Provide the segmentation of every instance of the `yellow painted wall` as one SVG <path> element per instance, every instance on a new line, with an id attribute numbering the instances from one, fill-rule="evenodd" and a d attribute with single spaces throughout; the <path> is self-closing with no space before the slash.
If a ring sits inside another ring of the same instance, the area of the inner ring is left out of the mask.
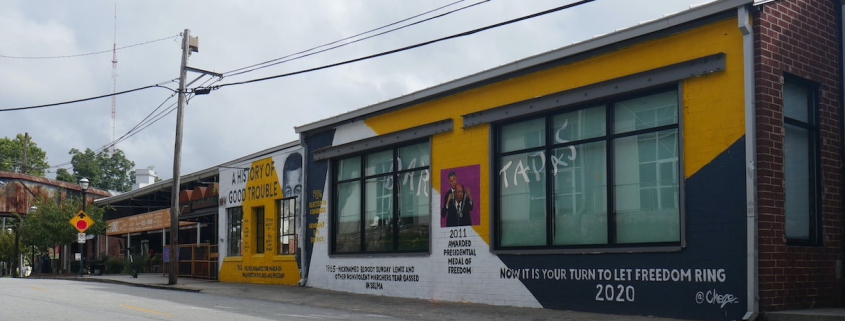
<path id="1" fill-rule="evenodd" d="M 279 200 L 284 198 L 283 189 L 272 156 L 264 159 L 253 162 L 250 168 L 248 181 L 246 187 L 246 196 L 242 206 L 244 211 L 243 224 L 243 257 L 225 257 L 219 275 L 219 281 L 227 282 L 296 285 L 300 279 L 300 273 L 293 255 L 278 255 L 279 225 Z M 264 208 L 264 236 L 263 240 L 257 240 L 257 227 L 256 208 Z M 264 245 L 264 253 L 258 253 L 257 248 Z"/>
<path id="2" fill-rule="evenodd" d="M 432 182 L 441 182 L 440 169 L 481 164 L 481 197 L 488 198 L 490 194 L 490 152 L 491 132 L 489 124 L 462 129 L 462 115 L 531 99 L 670 65 L 723 52 L 726 56 L 726 70 L 705 76 L 683 81 L 683 120 L 685 176 L 690 177 L 744 135 L 743 57 L 742 38 L 737 26 L 737 20 L 733 18 L 661 39 L 639 44 L 589 59 L 463 92 L 447 97 L 367 119 L 365 123 L 379 135 L 401 130 L 449 118 L 454 119 L 455 129 L 451 132 L 435 135 L 432 139 Z M 490 199 L 483 199 L 481 224 L 473 227 L 489 244 Z"/>

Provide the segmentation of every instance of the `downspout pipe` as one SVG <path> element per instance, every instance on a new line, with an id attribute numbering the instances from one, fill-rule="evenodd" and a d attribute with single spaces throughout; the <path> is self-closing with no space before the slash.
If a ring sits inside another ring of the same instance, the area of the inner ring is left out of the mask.
<path id="1" fill-rule="evenodd" d="M 747 280 L 746 291 L 747 311 L 742 320 L 754 320 L 759 315 L 758 282 L 758 256 L 757 247 L 758 235 L 757 198 L 756 141 L 755 82 L 754 35 L 750 20 L 749 6 L 744 5 L 737 8 L 738 22 L 739 28 L 743 36 L 744 95 L 745 107 L 745 149 L 746 171 L 746 202 L 747 206 L 746 213 L 746 252 Z"/>
<path id="2" fill-rule="evenodd" d="M 840 42 L 839 62 L 840 82 L 839 86 L 840 112 L 839 127 L 840 125 L 840 138 L 845 137 L 845 61 L 842 60 L 845 58 L 845 1 L 840 0 L 836 2 L 840 5 L 838 12 L 840 16 L 838 23 L 840 29 L 840 33 L 837 40 Z M 842 276 L 841 260 L 837 260 L 836 279 L 839 281 Z M 842 152 L 840 152 L 840 170 L 844 170 L 841 163 L 843 158 Z M 840 205 L 845 200 L 845 196 L 840 195 Z M 841 150 L 845 150 L 845 141 L 840 145 Z M 845 182 L 840 182 L 841 186 L 840 190 L 845 187 Z M 845 174 L 844 172 L 840 174 Z"/>
<path id="3" fill-rule="evenodd" d="M 304 287 L 307 285 L 309 268 L 310 262 L 307 261 L 310 256 L 307 252 L 308 247 L 305 242 L 310 241 L 307 237 L 306 233 L 307 229 L 307 217 L 308 215 L 306 197 L 302 196 L 300 200 L 301 204 L 299 209 L 300 213 L 297 214 L 299 221 L 298 246 L 300 266 L 300 280 L 297 285 Z M 309 151 L 304 134 L 300 134 L 300 145 L 302 148 L 303 157 L 302 158 L 303 163 L 302 166 L 302 179 L 304 187 L 304 191 L 307 191 L 312 187 L 308 186 L 308 159 Z"/>

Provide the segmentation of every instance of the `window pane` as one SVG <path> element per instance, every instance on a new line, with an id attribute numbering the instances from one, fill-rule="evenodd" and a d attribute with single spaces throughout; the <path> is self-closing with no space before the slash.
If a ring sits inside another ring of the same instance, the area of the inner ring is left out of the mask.
<path id="1" fill-rule="evenodd" d="M 798 120 L 809 124 L 808 112 L 809 110 L 808 106 L 809 102 L 808 98 L 808 88 L 794 83 L 786 82 L 784 85 L 784 116 L 790 118 Z"/>
<path id="2" fill-rule="evenodd" d="M 383 176 L 365 180 L 365 224 L 368 228 L 365 232 L 365 247 L 364 251 L 388 251 L 393 250 L 393 240 L 391 224 L 393 217 L 393 196 L 392 192 L 393 188 L 393 176 Z"/>
<path id="3" fill-rule="evenodd" d="M 399 186 L 398 194 L 399 206 L 399 222 L 398 226 L 399 232 L 399 250 L 407 250 L 424 251 L 428 250 L 429 244 L 429 233 L 431 222 L 431 214 L 430 199 L 428 191 L 430 191 L 430 171 L 427 169 L 406 173 L 400 174 L 401 178 L 397 180 L 403 182 Z"/>
<path id="4" fill-rule="evenodd" d="M 545 145 L 545 118 L 540 118 L 508 125 L 502 127 L 501 132 L 501 152 L 506 152 L 519 150 L 541 146 Z"/>
<path id="5" fill-rule="evenodd" d="M 410 169 L 429 166 L 431 162 L 430 147 L 428 142 L 421 143 L 399 148 L 398 153 L 399 161 L 398 159 L 399 166 L 399 170 Z"/>
<path id="6" fill-rule="evenodd" d="M 556 115 L 553 120 L 554 131 L 554 143 L 565 143 L 585 139 L 603 136 L 606 134 L 606 119 L 604 106 L 595 107 Z"/>
<path id="7" fill-rule="evenodd" d="M 338 184 L 337 189 L 337 220 L 335 220 L 336 227 L 335 248 L 336 252 L 359 252 L 361 240 L 361 183 L 358 181 Z"/>
<path id="8" fill-rule="evenodd" d="M 296 251 L 297 238 L 296 229 L 296 209 L 297 199 L 286 199 L 279 201 L 279 221 L 278 225 L 279 231 L 279 239 L 277 251 L 277 254 L 294 254 Z"/>
<path id="9" fill-rule="evenodd" d="M 393 150 L 388 150 L 386 151 L 366 155 L 366 167 L 365 171 L 367 176 L 382 174 L 387 173 L 393 170 Z"/>
<path id="10" fill-rule="evenodd" d="M 554 245 L 589 244 L 602 244 L 607 243 L 607 202 L 606 147 L 605 141 L 556 149 L 552 158 L 555 194 L 554 193 L 555 212 Z"/>
<path id="11" fill-rule="evenodd" d="M 810 153 L 808 144 L 809 140 L 809 134 L 806 130 L 786 124 L 784 160 L 784 177 L 786 185 L 785 190 L 786 232 L 787 238 L 810 239 L 810 221 L 812 214 L 810 195 L 812 178 L 810 176 L 810 169 L 813 165 L 809 157 Z"/>
<path id="12" fill-rule="evenodd" d="M 255 253 L 264 253 L 265 247 L 265 222 L 264 207 L 257 207 L 253 209 L 256 230 L 255 231 Z"/>
<path id="13" fill-rule="evenodd" d="M 545 204 L 546 196 L 544 160 L 545 156 L 543 152 L 534 152 L 502 157 L 500 161 L 499 182 L 500 193 L 499 205 L 501 209 L 501 246 L 507 246 L 546 245 L 546 208 Z"/>
<path id="14" fill-rule="evenodd" d="M 351 179 L 360 177 L 361 163 L 361 158 L 357 156 L 340 160 L 337 163 L 337 180 L 339 181 Z"/>
<path id="15" fill-rule="evenodd" d="M 614 126 L 615 133 L 620 133 L 678 123 L 678 100 L 676 91 L 670 91 L 620 102 L 615 104 L 614 109 L 615 113 Z"/>
<path id="16" fill-rule="evenodd" d="M 664 151 L 678 148 L 653 149 L 642 146 L 678 146 L 678 131 L 673 129 L 654 133 L 649 133 L 614 140 L 615 163 L 614 174 L 614 192 L 617 230 L 616 234 L 618 243 L 665 242 L 675 242 L 680 240 L 679 225 L 680 210 L 679 201 L 679 172 L 677 152 L 668 155 Z M 645 153 L 656 153 L 657 155 L 645 155 Z"/>
<path id="17" fill-rule="evenodd" d="M 242 228 L 243 210 L 241 207 L 227 208 L 228 228 L 228 238 L 229 242 L 227 255 L 231 256 L 242 256 Z"/>

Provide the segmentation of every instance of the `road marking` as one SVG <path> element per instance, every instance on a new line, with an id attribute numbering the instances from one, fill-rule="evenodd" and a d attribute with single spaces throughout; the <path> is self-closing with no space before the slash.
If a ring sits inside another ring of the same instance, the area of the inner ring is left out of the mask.
<path id="1" fill-rule="evenodd" d="M 173 315 L 171 314 L 157 311 L 145 309 L 137 307 L 125 305 L 122 305 L 121 303 L 120 307 L 133 310 L 152 314 L 165 316 L 169 317 L 173 317 Z"/>
<path id="2" fill-rule="evenodd" d="M 45 292 L 47 292 L 50 290 L 46 289 L 32 286 L 28 286 L 29 289 Z"/>
<path id="3" fill-rule="evenodd" d="M 282 314 L 278 314 L 276 315 L 283 316 L 298 318 L 302 318 L 315 319 L 319 319 L 319 317 L 311 316 L 300 315 Z"/>

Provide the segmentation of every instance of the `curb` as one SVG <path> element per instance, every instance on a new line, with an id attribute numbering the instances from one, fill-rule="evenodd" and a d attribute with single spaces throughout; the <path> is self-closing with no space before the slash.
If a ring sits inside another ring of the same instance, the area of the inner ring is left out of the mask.
<path id="1" fill-rule="evenodd" d="M 182 287 L 178 285 L 154 284 L 150 284 L 136 283 L 111 279 L 97 278 L 73 277 L 64 277 L 60 278 L 50 278 L 53 279 L 59 279 L 76 281 L 87 282 L 94 282 L 126 285 L 140 287 L 158 289 L 173 290 L 177 291 L 190 292 L 201 292 L 203 289 L 197 289 Z"/>

